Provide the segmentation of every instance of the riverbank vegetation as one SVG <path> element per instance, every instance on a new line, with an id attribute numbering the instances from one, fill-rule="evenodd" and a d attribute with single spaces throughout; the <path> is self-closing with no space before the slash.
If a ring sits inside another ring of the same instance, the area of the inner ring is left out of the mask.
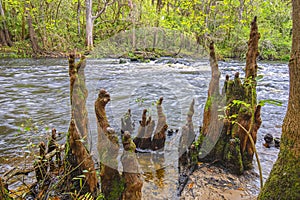
<path id="1" fill-rule="evenodd" d="M 87 53 L 103 41 L 115 35 L 131 30 L 134 34 L 136 29 L 154 27 L 161 29 L 181 32 L 183 37 L 175 37 L 179 44 L 190 45 L 184 38 L 191 38 L 197 46 L 196 50 L 207 49 L 210 40 L 214 40 L 220 58 L 246 58 L 245 53 L 247 49 L 247 38 L 249 34 L 249 25 L 254 16 L 258 16 L 260 27 L 261 36 L 259 50 L 259 58 L 271 60 L 277 59 L 288 60 L 291 43 L 291 2 L 278 0 L 273 1 L 257 0 L 241 0 L 237 1 L 227 0 L 222 1 L 210 0 L 201 1 L 189 0 L 128 0 L 107 0 L 103 1 L 83 0 L 34 0 L 30 1 L 6 0 L 0 0 L 0 16 L 0 51 L 2 57 L 20 57 L 41 56 L 62 57 L 67 52 L 74 49 Z M 152 44 L 146 51 L 154 50 L 159 43 L 168 39 L 174 40 L 174 36 L 166 34 L 164 40 L 157 38 L 157 31 L 152 31 L 149 39 Z M 130 41 L 132 52 L 138 51 L 136 44 L 138 39 L 133 33 Z"/>

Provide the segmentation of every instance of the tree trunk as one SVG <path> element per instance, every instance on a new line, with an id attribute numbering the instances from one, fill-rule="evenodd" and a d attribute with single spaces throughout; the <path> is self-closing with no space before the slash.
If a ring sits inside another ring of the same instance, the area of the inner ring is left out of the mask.
<path id="1" fill-rule="evenodd" d="M 300 0 L 293 0 L 293 27 L 292 46 L 291 55 L 289 63 L 290 88 L 289 93 L 289 99 L 287 112 L 283 123 L 280 150 L 277 160 L 264 187 L 259 195 L 258 199 L 300 199 L 300 167 L 300 127 L 299 123 L 300 119 L 300 78 L 299 80 L 300 74 Z"/>
<path id="2" fill-rule="evenodd" d="M 30 12 L 27 10 L 27 20 L 29 32 L 29 35 L 32 47 L 34 54 L 38 54 L 41 53 L 41 48 L 39 47 L 36 35 L 32 22 L 32 18 Z M 27 4 L 26 9 L 30 9 L 29 8 L 29 7 Z"/>
<path id="3" fill-rule="evenodd" d="M 86 41 L 87 49 L 90 50 L 93 48 L 93 26 L 92 9 L 92 0 L 87 0 L 85 1 L 86 3 Z"/>
<path id="4" fill-rule="evenodd" d="M 10 38 L 9 32 L 6 25 L 5 15 L 2 5 L 2 1 L 0 0 L 0 15 L 2 18 L 0 26 L 0 44 L 1 44 L 5 46 L 12 46 L 12 42 Z"/>
<path id="5" fill-rule="evenodd" d="M 81 35 L 81 27 L 80 18 L 81 8 L 81 4 L 80 0 L 78 0 L 77 5 L 77 33 L 79 38 Z"/>

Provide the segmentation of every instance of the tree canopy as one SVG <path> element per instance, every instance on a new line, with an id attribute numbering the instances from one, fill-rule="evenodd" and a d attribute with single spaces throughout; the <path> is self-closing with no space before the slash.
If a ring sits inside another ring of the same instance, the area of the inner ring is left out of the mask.
<path id="1" fill-rule="evenodd" d="M 286 0 L 216 0 L 206 0 L 202 1 L 190 0 L 108 0 L 102 1 L 80 0 L 0 0 L 2 10 L 0 20 L 2 22 L 0 28 L 1 32 L 7 30 L 15 47 L 19 47 L 20 52 L 30 49 L 32 40 L 30 33 L 30 23 L 28 18 L 32 18 L 32 26 L 35 32 L 36 44 L 44 51 L 56 51 L 65 52 L 76 48 L 82 50 L 89 46 L 96 46 L 99 42 L 123 31 L 144 27 L 159 27 L 183 32 L 190 35 L 201 46 L 208 46 L 208 40 L 214 40 L 218 52 L 226 57 L 235 57 L 244 58 L 247 47 L 247 39 L 249 32 L 248 26 L 254 16 L 258 16 L 261 33 L 260 56 L 264 59 L 288 59 L 291 45 L 291 2 Z M 89 32 L 86 26 L 90 26 L 92 22 L 92 44 L 88 36 Z M 3 46 L 8 44 L 0 39 L 0 44 Z"/>

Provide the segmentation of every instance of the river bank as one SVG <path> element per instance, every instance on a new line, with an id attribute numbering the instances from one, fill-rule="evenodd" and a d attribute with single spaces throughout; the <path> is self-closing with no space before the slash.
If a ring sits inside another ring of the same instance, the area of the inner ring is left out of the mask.
<path id="1" fill-rule="evenodd" d="M 151 61 L 147 63 L 129 62 L 120 64 L 118 59 L 88 59 L 86 74 L 87 87 L 89 91 L 87 105 L 90 118 L 91 140 L 95 142 L 97 136 L 94 115 L 94 103 L 97 92 L 100 88 L 106 88 L 111 94 L 111 102 L 108 108 L 108 114 L 112 124 L 118 131 L 121 118 L 128 108 L 132 109 L 133 121 L 138 122 L 142 111 L 145 107 L 150 109 L 152 114 L 155 113 L 152 104 L 159 96 L 165 96 L 165 103 L 164 107 L 168 120 L 168 124 L 174 131 L 183 125 L 192 96 L 195 100 L 195 114 L 193 118 L 195 129 L 202 123 L 202 114 L 206 98 L 209 79 L 211 75 L 208 60 L 199 60 L 183 59 L 189 63 L 175 63 L 161 58 L 157 61 Z M 0 141 L 0 150 L 1 158 L 6 158 L 1 164 L 1 175 L 15 166 L 8 161 L 16 157 L 23 157 L 28 154 L 28 149 L 42 141 L 49 136 L 49 129 L 56 128 L 58 132 L 65 133 L 68 128 L 70 112 L 69 95 L 68 63 L 67 59 L 5 59 L 0 61 L 0 82 L 3 89 L 0 93 L 0 100 L 3 107 L 0 113 L 0 130 L 2 134 Z M 286 109 L 288 90 L 288 72 L 286 64 L 270 62 L 272 63 L 259 63 L 259 71 L 264 77 L 258 84 L 258 99 L 277 99 L 283 101 L 283 107 L 268 105 L 262 108 L 263 123 L 259 133 L 256 146 L 262 163 L 264 180 L 267 177 L 277 157 L 278 149 L 274 148 L 267 149 L 263 145 L 263 138 L 265 134 L 272 133 L 274 137 L 280 137 L 282 120 Z M 177 169 L 178 155 L 178 149 L 176 145 L 180 135 L 174 134 L 167 137 L 164 160 L 159 169 L 151 169 L 151 176 L 144 174 L 143 198 L 154 199 L 159 195 L 161 199 L 176 199 L 176 184 L 178 184 L 178 173 Z M 236 61 L 220 62 L 221 73 L 233 76 L 236 70 L 242 71 L 244 63 Z M 227 175 L 225 171 L 225 175 L 220 177 L 226 180 L 227 188 L 237 190 L 241 187 L 247 191 L 241 195 L 254 194 L 259 190 L 249 191 L 242 185 L 243 180 L 239 181 L 234 177 Z M 196 189 L 197 184 L 201 186 L 207 183 L 203 182 L 196 182 L 203 179 L 196 178 L 204 173 L 196 171 L 191 177 L 185 190 L 192 186 Z M 251 172 L 253 176 L 246 175 L 250 180 L 250 184 L 259 188 L 256 166 Z M 213 168 L 203 168 L 207 174 L 211 169 L 216 171 L 210 175 L 217 177 L 224 172 Z M 192 198 L 191 191 L 184 191 L 183 195 L 187 198 Z M 29 125 L 25 122 L 31 122 L 33 128 L 28 129 Z M 95 156 L 97 151 L 94 143 L 93 152 Z M 215 188 L 211 180 L 208 185 Z M 16 163 L 22 163 L 20 158 Z M 216 183 L 221 182 L 216 177 Z M 34 127 L 40 128 L 36 132 Z M 223 191 L 222 184 L 219 189 Z"/>

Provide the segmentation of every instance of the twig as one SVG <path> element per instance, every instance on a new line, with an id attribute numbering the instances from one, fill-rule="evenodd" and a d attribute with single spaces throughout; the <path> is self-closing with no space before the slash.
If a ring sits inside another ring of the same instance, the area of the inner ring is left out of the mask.
<path id="1" fill-rule="evenodd" d="M 252 137 L 249 130 L 248 132 L 240 123 L 236 122 L 233 122 L 235 123 L 246 132 L 247 136 L 248 136 L 252 146 L 254 150 L 255 155 L 257 160 L 258 167 L 260 176 L 260 185 L 262 189 L 263 187 L 263 183 L 262 170 L 260 162 L 257 151 L 255 145 L 255 144 Z"/>

